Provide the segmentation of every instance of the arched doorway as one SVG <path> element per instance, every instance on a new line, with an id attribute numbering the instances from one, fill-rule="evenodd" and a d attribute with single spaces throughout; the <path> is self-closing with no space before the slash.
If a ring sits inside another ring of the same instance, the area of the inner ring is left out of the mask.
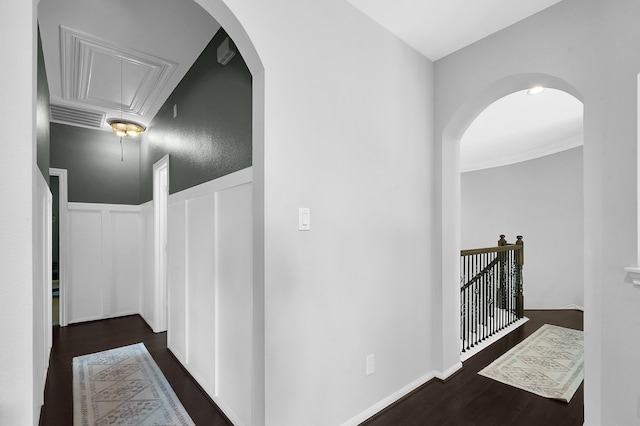
<path id="1" fill-rule="evenodd" d="M 244 353 L 251 351 L 246 357 L 251 360 L 251 368 L 245 368 L 246 374 L 251 376 L 251 398 L 245 398 L 244 406 L 249 405 L 247 411 L 251 413 L 252 419 L 251 424 L 262 424 L 264 416 L 264 338 L 263 285 L 262 260 L 264 256 L 262 247 L 263 187 L 262 183 L 263 145 L 264 98 L 263 69 L 260 59 L 244 29 L 223 1 L 199 2 L 231 34 L 237 48 L 243 56 L 252 75 L 252 92 L 249 96 L 253 98 L 251 115 L 252 125 L 252 178 L 255 183 L 248 196 L 252 199 L 252 208 L 248 215 L 253 226 L 246 228 L 253 234 L 252 243 L 247 244 L 252 250 L 251 262 L 255 265 L 247 274 L 253 274 L 253 279 L 248 286 L 252 297 L 244 308 L 246 322 L 252 324 L 251 344 Z M 206 12 L 200 11 L 199 16 L 206 16 Z M 213 324 L 205 324 L 209 329 L 213 328 Z"/>
<path id="2" fill-rule="evenodd" d="M 565 81 L 551 75 L 531 73 L 514 75 L 499 80 L 471 95 L 456 109 L 442 131 L 441 135 L 437 136 L 436 145 L 440 152 L 440 165 L 436 168 L 440 206 L 437 212 L 441 225 L 436 243 L 442 254 L 440 259 L 442 275 L 439 288 L 436 288 L 441 304 L 434 304 L 434 309 L 441 317 L 441 328 L 435 329 L 435 336 L 442 341 L 441 353 L 436 354 L 443 376 L 447 377 L 461 367 L 459 351 L 459 341 L 460 331 L 459 316 L 460 298 L 458 285 L 460 274 L 459 256 L 461 247 L 460 204 L 460 142 L 464 134 L 476 117 L 490 105 L 506 95 L 538 85 L 563 91 L 582 101 L 582 95 L 572 86 Z"/>
<path id="3" fill-rule="evenodd" d="M 464 134 L 461 141 L 462 202 L 461 217 L 462 249 L 491 246 L 500 234 L 505 234 L 508 241 L 513 241 L 516 235 L 524 235 L 527 249 L 525 298 L 527 309 L 557 309 L 583 306 L 583 188 L 582 177 L 583 107 L 580 101 L 563 91 L 548 88 L 537 94 L 529 94 L 527 90 L 512 93 L 491 104 L 477 117 Z"/>

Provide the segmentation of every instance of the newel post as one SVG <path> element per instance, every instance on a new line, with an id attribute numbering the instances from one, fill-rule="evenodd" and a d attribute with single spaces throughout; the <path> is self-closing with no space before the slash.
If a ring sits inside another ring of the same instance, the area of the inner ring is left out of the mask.
<path id="1" fill-rule="evenodd" d="M 524 314 L 524 302 L 523 287 L 522 270 L 524 263 L 524 244 L 522 236 L 516 236 L 517 240 L 515 244 L 518 247 L 516 259 L 516 312 L 517 318 L 523 318 Z"/>

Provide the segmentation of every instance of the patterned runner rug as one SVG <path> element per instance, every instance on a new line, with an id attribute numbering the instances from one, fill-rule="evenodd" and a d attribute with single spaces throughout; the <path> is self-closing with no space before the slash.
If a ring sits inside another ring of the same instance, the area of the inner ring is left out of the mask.
<path id="1" fill-rule="evenodd" d="M 143 343 L 133 345 L 73 358 L 73 390 L 74 426 L 135 425 L 195 426 L 193 422 L 178 399 Z"/>
<path id="2" fill-rule="evenodd" d="M 526 339 L 479 372 L 479 374 L 544 397 L 561 400 L 567 402 L 572 398 L 583 379 L 583 331 L 576 330 L 545 324 Z"/>

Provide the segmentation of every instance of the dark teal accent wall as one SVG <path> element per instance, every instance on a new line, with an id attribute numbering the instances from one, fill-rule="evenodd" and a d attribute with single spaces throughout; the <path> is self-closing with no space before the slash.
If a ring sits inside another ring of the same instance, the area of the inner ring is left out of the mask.
<path id="1" fill-rule="evenodd" d="M 166 154 L 170 154 L 170 193 L 174 193 L 245 168 L 252 165 L 252 115 L 252 84 L 251 75 L 243 59 L 238 52 L 226 66 L 217 63 L 217 48 L 228 35 L 221 29 L 216 34 L 154 118 L 142 139 L 140 157 L 141 204 L 153 198 L 153 164 Z M 173 105 L 178 105 L 178 117 L 173 119 Z"/>
<path id="2" fill-rule="evenodd" d="M 102 131 L 54 123 L 50 124 L 50 157 L 51 167 L 64 169 L 68 170 L 68 198 L 70 202 L 102 203 L 113 204 L 129 204 L 136 205 L 140 204 L 139 165 L 139 139 L 122 139 L 124 151 L 124 161 L 121 161 L 121 149 L 119 139 L 113 132 Z"/>
<path id="3" fill-rule="evenodd" d="M 36 114 L 37 160 L 37 165 L 48 184 L 49 184 L 50 130 L 50 104 L 49 91 L 39 28 L 38 30 L 37 57 L 37 91 Z"/>

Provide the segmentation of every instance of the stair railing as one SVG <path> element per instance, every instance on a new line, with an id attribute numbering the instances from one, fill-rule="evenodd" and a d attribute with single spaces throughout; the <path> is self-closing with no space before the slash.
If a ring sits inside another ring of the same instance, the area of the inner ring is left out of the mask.
<path id="1" fill-rule="evenodd" d="M 504 235 L 500 235 L 497 247 L 474 249 L 461 251 L 461 326 L 462 352 L 466 351 L 523 317 L 524 311 L 522 268 L 524 264 L 524 244 L 521 236 L 517 236 L 515 244 L 508 244 Z"/>

